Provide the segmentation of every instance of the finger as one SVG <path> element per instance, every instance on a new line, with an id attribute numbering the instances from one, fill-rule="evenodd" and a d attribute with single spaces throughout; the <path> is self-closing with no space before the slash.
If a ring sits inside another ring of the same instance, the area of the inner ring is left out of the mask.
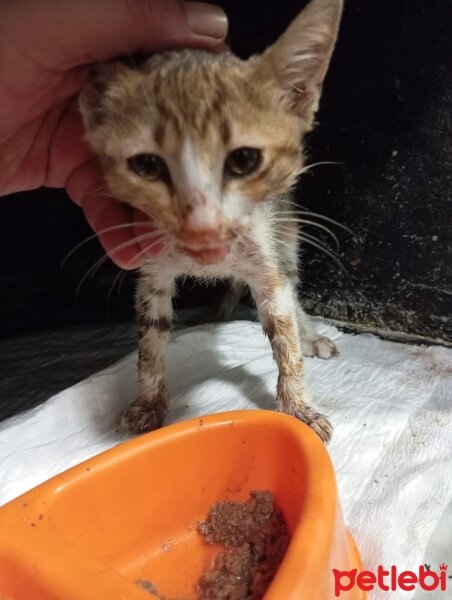
<path id="1" fill-rule="evenodd" d="M 98 236 L 103 247 L 112 260 L 120 267 L 126 270 L 132 270 L 140 267 L 147 258 L 153 258 L 159 255 L 164 247 L 148 216 L 119 201 L 99 196 L 93 197 L 87 196 L 82 202 L 82 207 L 89 223 Z M 128 223 L 132 224 L 127 227 L 122 226 Z"/>
<path id="2" fill-rule="evenodd" d="M 97 233 L 101 244 L 111 259 L 120 267 L 124 269 L 133 269 L 138 267 L 142 264 L 143 259 L 135 259 L 139 254 L 141 249 L 138 243 L 134 242 L 134 238 L 133 225 L 104 232 L 103 230 L 123 225 L 127 223 L 131 223 L 133 218 L 133 212 L 130 207 L 121 202 L 100 196 L 86 196 L 82 202 L 82 207 L 89 223 L 93 230 Z"/>
<path id="3" fill-rule="evenodd" d="M 147 258 L 152 258 L 158 256 L 162 251 L 164 246 L 162 241 L 162 237 L 155 226 L 153 228 L 148 224 L 152 222 L 148 215 L 137 209 L 134 209 L 134 220 L 133 233 L 136 239 L 140 240 L 139 242 L 140 250 L 138 259 L 139 259 L 143 262 Z M 144 238 L 150 231 L 151 228 L 152 234 L 148 237 Z M 147 223 L 144 226 L 143 223 Z"/>
<path id="4" fill-rule="evenodd" d="M 46 178 L 44 185 L 50 187 L 61 188 L 65 186 L 72 173 L 82 165 L 91 161 L 93 165 L 95 164 L 93 154 L 86 141 L 84 135 L 84 126 L 81 114 L 78 108 L 78 102 L 74 99 L 61 116 L 60 121 L 52 136 L 52 142 L 48 151 L 48 156 Z M 92 186 L 99 185 L 102 179 L 100 169 L 89 174 L 92 181 Z"/>
<path id="5" fill-rule="evenodd" d="M 191 46 L 213 48 L 222 44 L 227 33 L 227 19 L 224 12 L 219 7 L 201 2 L 185 2 L 181 0 L 81 0 L 75 2 L 68 0 L 56 2 L 51 0 L 16 0 L 0 4 L 0 19 L 3 23 L 2 31 L 14 31 L 14 46 L 25 47 L 36 63 L 50 70 L 61 70 L 93 62 L 107 60 L 119 55 Z"/>
<path id="6" fill-rule="evenodd" d="M 146 219 L 144 215 L 137 216 L 132 208 L 126 204 L 108 196 L 103 179 L 100 166 L 95 159 L 78 167 L 71 175 L 66 184 L 67 191 L 72 200 L 82 207 L 88 222 L 92 228 L 96 232 L 103 247 L 112 260 L 120 267 L 126 269 L 134 269 L 140 266 L 144 260 L 143 249 L 138 242 L 133 241 L 135 237 L 134 224 L 138 218 L 142 221 Z M 111 231 L 103 231 L 108 228 Z M 126 224 L 131 226 L 122 227 Z"/>

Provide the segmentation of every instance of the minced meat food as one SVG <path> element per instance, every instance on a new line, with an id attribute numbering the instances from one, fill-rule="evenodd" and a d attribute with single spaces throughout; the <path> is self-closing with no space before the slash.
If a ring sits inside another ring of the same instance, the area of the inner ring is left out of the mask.
<path id="1" fill-rule="evenodd" d="M 204 572 L 198 584 L 199 600 L 259 600 L 263 598 L 284 556 L 290 540 L 288 529 L 281 511 L 275 509 L 272 494 L 268 491 L 252 491 L 248 501 L 239 502 L 223 501 L 214 504 L 209 511 L 206 521 L 198 525 L 198 531 L 203 537 L 205 542 L 211 544 L 221 544 L 226 548 L 216 556 L 213 565 Z"/>

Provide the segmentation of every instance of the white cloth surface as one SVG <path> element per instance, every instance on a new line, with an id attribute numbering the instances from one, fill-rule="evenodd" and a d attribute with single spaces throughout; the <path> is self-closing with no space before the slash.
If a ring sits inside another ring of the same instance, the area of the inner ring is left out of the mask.
<path id="1" fill-rule="evenodd" d="M 331 360 L 306 359 L 306 369 L 313 405 L 321 412 L 329 415 L 335 428 L 333 440 L 329 447 L 336 471 L 342 505 L 347 524 L 357 540 L 366 568 L 374 570 L 378 564 L 413 570 L 430 559 L 448 563 L 452 571 L 452 357 L 452 348 L 415 346 L 384 341 L 370 334 L 351 335 L 342 333 L 330 325 L 319 323 L 317 329 L 337 342 L 341 355 Z M 126 435 L 117 431 L 118 414 L 136 395 L 136 357 L 133 353 L 109 368 L 56 395 L 40 406 L 0 423 L 0 505 L 63 470 L 126 439 Z M 197 326 L 174 333 L 166 353 L 171 401 L 167 424 L 202 414 L 245 408 L 272 408 L 277 374 L 270 347 L 259 324 L 247 321 L 236 321 L 231 323 Z M 413 598 L 413 592 L 391 592 L 390 599 Z M 388 598 L 388 593 L 374 592 L 371 599 Z M 416 598 L 443 598 L 446 594 L 423 596 L 417 593 Z"/>

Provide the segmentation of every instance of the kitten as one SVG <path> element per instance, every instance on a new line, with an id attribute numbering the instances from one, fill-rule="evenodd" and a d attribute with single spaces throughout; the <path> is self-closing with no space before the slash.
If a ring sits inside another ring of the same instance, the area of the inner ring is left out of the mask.
<path id="1" fill-rule="evenodd" d="M 254 299 L 262 326 L 270 341 L 279 372 L 276 403 L 278 409 L 307 423 L 326 443 L 333 432 L 329 420 L 309 406 L 304 382 L 302 353 L 327 358 L 336 352 L 334 344 L 313 331 L 297 299 L 298 270 L 296 213 L 289 195 L 304 167 L 301 139 L 312 129 L 323 82 L 336 40 L 343 0 L 312 0 L 275 44 L 246 62 L 228 53 L 218 55 L 200 50 L 169 51 L 154 55 L 133 69 L 120 61 L 100 66 L 80 98 L 89 143 L 102 161 L 106 181 L 112 195 L 151 216 L 158 230 L 141 237 L 149 244 L 158 242 L 163 247 L 159 256 L 146 262 L 141 269 L 137 293 L 140 397 L 122 414 L 122 423 L 132 432 L 144 432 L 160 427 L 167 413 L 168 397 L 163 354 L 171 326 L 176 277 L 186 274 L 206 279 L 226 278 L 240 286 L 247 283 Z"/>

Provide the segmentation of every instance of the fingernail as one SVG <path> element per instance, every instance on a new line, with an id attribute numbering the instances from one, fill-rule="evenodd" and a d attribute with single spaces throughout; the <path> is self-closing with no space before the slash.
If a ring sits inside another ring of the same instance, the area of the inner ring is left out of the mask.
<path id="1" fill-rule="evenodd" d="M 196 35 L 207 36 L 218 40 L 222 40 L 226 37 L 228 29 L 228 20 L 226 15 L 222 9 L 218 6 L 201 2 L 186 2 L 187 19 L 190 30 Z"/>

